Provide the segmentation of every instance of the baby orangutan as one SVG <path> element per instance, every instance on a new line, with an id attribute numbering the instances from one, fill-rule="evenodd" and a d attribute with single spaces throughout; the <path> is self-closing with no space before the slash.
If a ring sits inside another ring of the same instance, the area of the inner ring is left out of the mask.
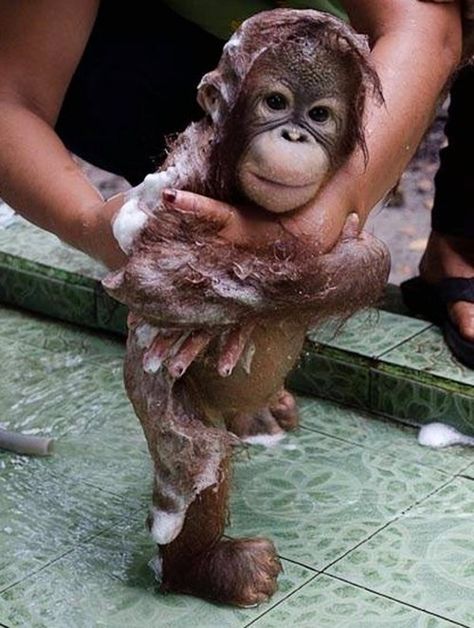
<path id="1" fill-rule="evenodd" d="M 377 78 L 369 65 L 366 42 L 344 24 L 320 12 L 282 9 L 256 15 L 244 23 L 225 47 L 217 69 L 203 77 L 197 97 L 208 116 L 187 128 L 174 143 L 162 169 L 132 191 L 114 224 L 114 234 L 130 258 L 126 266 L 103 282 L 110 294 L 131 308 L 125 378 L 128 393 L 142 424 L 156 469 L 149 528 L 158 546 L 163 590 L 184 592 L 239 606 L 256 605 L 272 596 L 281 567 L 273 543 L 265 538 L 224 539 L 232 448 L 251 436 L 279 434 L 297 424 L 293 398 L 284 391 L 284 379 L 299 355 L 308 326 L 332 314 L 345 316 L 376 301 L 386 281 L 389 257 L 383 245 L 371 236 L 358 233 L 358 221 L 352 214 L 337 245 L 327 254 L 317 255 L 303 242 L 282 231 L 282 238 L 257 245 L 231 245 L 219 237 L 217 225 L 186 212 L 171 209 L 160 199 L 163 186 L 183 189 L 274 215 L 296 210 L 313 199 L 321 187 L 357 146 L 364 150 L 362 118 L 367 89 L 378 91 Z"/>

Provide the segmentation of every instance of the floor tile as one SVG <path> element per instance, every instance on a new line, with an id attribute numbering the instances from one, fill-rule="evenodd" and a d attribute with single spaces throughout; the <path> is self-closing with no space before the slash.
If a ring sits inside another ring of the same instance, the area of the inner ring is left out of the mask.
<path id="1" fill-rule="evenodd" d="M 433 449 L 419 446 L 417 442 L 418 429 L 378 417 L 356 409 L 344 408 L 330 401 L 308 397 L 298 397 L 298 404 L 300 411 L 300 422 L 304 427 L 378 451 L 404 459 L 437 468 L 448 474 L 455 474 L 469 466 L 473 460 L 473 451 L 467 448 L 459 447 L 452 447 L 444 449 Z"/>
<path id="2" fill-rule="evenodd" d="M 380 310 L 371 310 L 354 315 L 342 326 L 336 321 L 332 321 L 323 325 L 310 333 L 309 338 L 314 342 L 326 344 L 343 350 L 373 358 L 378 356 L 428 328 L 431 324 L 424 321 Z"/>
<path id="3" fill-rule="evenodd" d="M 473 536 L 474 514 L 474 480 L 456 479 L 383 530 L 363 545 L 349 553 L 346 557 L 331 567 L 329 571 L 353 582 L 470 626 L 474 625 L 474 549 Z"/>
<path id="4" fill-rule="evenodd" d="M 370 408 L 372 412 L 378 413 L 419 425 L 437 421 L 452 425 L 465 434 L 474 435 L 474 396 L 463 394 L 455 391 L 437 387 L 404 377 L 400 374 L 390 374 L 385 372 L 371 371 L 371 399 Z"/>
<path id="5" fill-rule="evenodd" d="M 455 360 L 448 348 L 439 329 L 433 326 L 394 349 L 384 354 L 383 359 L 384 364 L 401 366 L 420 371 L 424 374 L 432 375 L 470 386 L 474 386 L 474 370 L 465 367 Z"/>
<path id="6" fill-rule="evenodd" d="M 130 405 L 123 390 L 121 361 L 112 361 L 109 368 L 101 367 L 95 364 L 86 363 L 80 355 L 28 349 L 22 353 L 14 345 L 7 348 L 1 346 L 4 341 L 0 338 L 0 363 L 9 365 L 0 379 L 0 420 L 7 428 L 30 433 L 41 433 L 58 438 L 67 434 L 82 434 L 96 427 L 109 425 L 111 429 L 120 421 L 135 426 L 136 422 Z"/>
<path id="7" fill-rule="evenodd" d="M 147 564 L 155 550 L 143 525 L 135 517 L 122 522 L 33 576 L 5 592 L 0 598 L 0 612 L 3 604 L 7 605 L 7 622 L 11 628 L 54 628 L 103 626 L 107 628 L 141 628 L 149 626 L 216 628 L 231 626 L 244 626 L 270 608 L 287 595 L 313 577 L 314 573 L 302 567 L 284 562 L 284 573 L 279 579 L 279 590 L 269 603 L 254 609 L 239 609 L 213 604 L 185 595 L 164 595 L 158 592 L 156 581 Z"/>
<path id="8" fill-rule="evenodd" d="M 255 628 L 278 628 L 291 625 L 301 628 L 317 627 L 322 628 L 448 628 L 457 625 L 450 622 L 433 616 L 344 582 L 323 574 L 318 576 L 254 623 Z"/>
<path id="9" fill-rule="evenodd" d="M 35 348 L 60 353 L 67 353 L 74 357 L 80 357 L 86 360 L 101 364 L 110 364 L 111 359 L 123 359 L 125 351 L 125 344 L 123 339 L 113 335 L 91 331 L 78 326 L 59 322 L 53 319 L 12 308 L 0 307 L 0 347 L 13 342 L 17 345 L 30 345 Z"/>
<path id="10" fill-rule="evenodd" d="M 26 576 L 73 547 L 80 541 L 114 524 L 117 519 L 124 516 L 137 502 L 128 503 L 110 494 L 82 483 L 82 477 L 56 475 L 48 461 L 29 459 L 2 454 L 0 462 L 4 468 L 0 468 L 0 591 Z"/>
<path id="11" fill-rule="evenodd" d="M 447 476 L 437 470 L 382 454 L 314 432 L 303 430 L 296 434 L 291 435 L 277 447 L 271 449 L 253 448 L 239 457 L 233 481 L 234 487 L 230 510 L 231 520 L 230 535 L 237 536 L 262 534 L 273 538 L 281 555 L 318 570 L 322 569 L 386 524 L 408 507 L 446 482 Z"/>

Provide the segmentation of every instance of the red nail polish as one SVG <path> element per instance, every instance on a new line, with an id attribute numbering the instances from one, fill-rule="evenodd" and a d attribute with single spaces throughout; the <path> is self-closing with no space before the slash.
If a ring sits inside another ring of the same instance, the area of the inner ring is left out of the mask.
<path id="1" fill-rule="evenodd" d="M 166 189 L 162 191 L 162 196 L 163 200 L 167 203 L 173 204 L 175 202 L 177 195 L 177 190 L 173 189 Z"/>

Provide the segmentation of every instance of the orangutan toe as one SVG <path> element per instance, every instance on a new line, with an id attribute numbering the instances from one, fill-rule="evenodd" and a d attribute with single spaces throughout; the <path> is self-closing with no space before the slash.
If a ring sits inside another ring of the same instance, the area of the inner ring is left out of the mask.
<path id="1" fill-rule="evenodd" d="M 249 539 L 221 540 L 211 549 L 204 554 L 188 562 L 181 578 L 176 578 L 175 574 L 164 575 L 163 586 L 166 590 L 188 593 L 223 603 L 244 607 L 254 606 L 268 600 L 277 589 L 277 578 L 282 569 L 273 542 L 263 538 L 251 538 Z"/>
<path id="2" fill-rule="evenodd" d="M 295 398 L 290 392 L 285 389 L 282 389 L 279 394 L 276 401 L 269 408 L 271 413 L 281 428 L 286 431 L 290 431 L 296 429 L 299 424 L 298 411 Z"/>
<path id="3" fill-rule="evenodd" d="M 298 412 L 295 399 L 293 395 L 284 389 L 282 389 L 272 404 L 253 414 L 245 413 L 236 414 L 226 419 L 227 428 L 245 442 L 252 444 L 260 444 L 269 447 L 276 445 L 285 435 L 286 432 L 297 428 L 299 423 L 298 418 Z"/>
<path id="4" fill-rule="evenodd" d="M 285 434 L 268 408 L 264 408 L 255 414 L 244 413 L 240 413 L 233 416 L 226 421 L 227 428 L 245 442 L 265 444 L 267 440 L 269 445 L 274 442 L 277 443 Z"/>

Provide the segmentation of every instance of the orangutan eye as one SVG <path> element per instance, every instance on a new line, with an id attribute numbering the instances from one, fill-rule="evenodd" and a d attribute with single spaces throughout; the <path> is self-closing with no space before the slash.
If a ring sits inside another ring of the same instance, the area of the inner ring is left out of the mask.
<path id="1" fill-rule="evenodd" d="M 269 95 L 265 98 L 265 102 L 268 107 L 273 110 L 284 110 L 288 106 L 288 102 L 285 96 L 280 93 L 276 92 Z"/>
<path id="2" fill-rule="evenodd" d="M 320 123 L 326 122 L 330 116 L 330 111 L 327 107 L 321 106 L 317 106 L 312 108 L 309 112 L 309 117 L 314 121 Z"/>

